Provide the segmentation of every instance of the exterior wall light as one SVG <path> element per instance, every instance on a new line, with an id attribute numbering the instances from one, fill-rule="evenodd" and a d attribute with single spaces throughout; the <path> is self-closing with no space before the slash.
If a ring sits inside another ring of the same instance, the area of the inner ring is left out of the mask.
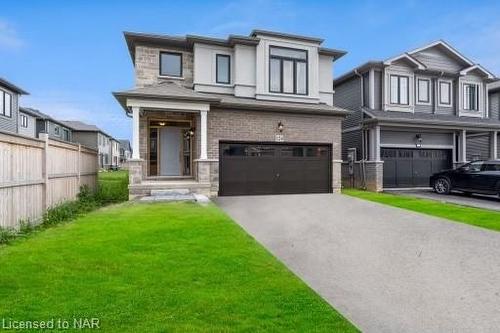
<path id="1" fill-rule="evenodd" d="M 186 139 L 194 136 L 195 132 L 195 129 L 193 128 L 191 128 L 184 133 L 184 134 L 186 138 Z"/>
<path id="2" fill-rule="evenodd" d="M 421 148 L 422 146 L 423 138 L 422 140 L 422 135 L 420 134 L 416 134 L 415 138 L 416 148 Z"/>
<path id="3" fill-rule="evenodd" d="M 278 127 L 277 128 L 280 133 L 283 132 L 284 128 L 284 124 L 280 121 L 278 124 Z"/>

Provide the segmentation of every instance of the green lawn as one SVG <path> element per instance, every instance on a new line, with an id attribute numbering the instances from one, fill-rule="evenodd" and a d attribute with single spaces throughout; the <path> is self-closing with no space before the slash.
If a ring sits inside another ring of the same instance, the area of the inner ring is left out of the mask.
<path id="1" fill-rule="evenodd" d="M 115 203 L 124 201 L 128 200 L 128 171 L 124 170 L 118 171 L 103 171 L 99 172 L 98 176 L 98 180 L 99 186 L 98 194 L 104 203 Z"/>
<path id="2" fill-rule="evenodd" d="M 124 203 L 102 208 L 72 222 L 59 225 L 14 241 L 9 245 L 0 247 L 0 317 L 16 320 L 47 320 L 52 318 L 99 317 L 102 332 L 202 332 L 241 331 L 352 332 L 358 330 L 353 326 L 240 228 L 214 205 L 202 206 L 192 203 L 150 204 Z"/>
<path id="3" fill-rule="evenodd" d="M 409 210 L 455 221 L 497 231 L 500 231 L 500 212 L 470 207 L 430 200 L 385 193 L 377 193 L 366 191 L 350 189 L 345 189 L 341 193 L 352 196 Z"/>

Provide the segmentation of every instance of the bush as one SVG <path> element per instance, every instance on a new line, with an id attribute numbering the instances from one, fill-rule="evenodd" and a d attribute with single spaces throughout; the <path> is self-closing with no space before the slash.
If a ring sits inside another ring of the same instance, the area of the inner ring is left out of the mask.
<path id="1" fill-rule="evenodd" d="M 0 228 L 0 244 L 6 244 L 16 237 L 16 232 L 14 229 Z"/>

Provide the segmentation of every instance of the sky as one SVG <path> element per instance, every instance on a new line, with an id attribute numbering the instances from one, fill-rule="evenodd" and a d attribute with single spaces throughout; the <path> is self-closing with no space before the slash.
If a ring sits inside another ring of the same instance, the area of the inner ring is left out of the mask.
<path id="1" fill-rule="evenodd" d="M 384 1 L 267 1 L 260 0 L 212 1 L 174 1 L 50 0 L 0 0 L 0 76 L 28 91 L 30 95 L 21 97 L 21 106 L 34 107 L 60 120 L 79 120 L 94 124 L 119 139 L 131 137 L 131 122 L 110 92 L 133 88 L 134 82 L 133 66 L 123 36 L 123 31 L 131 31 L 177 35 L 194 34 L 225 38 L 229 34 L 248 35 L 252 29 L 263 29 L 324 38 L 324 47 L 346 50 L 348 54 L 334 63 L 334 78 L 368 60 L 383 60 L 439 39 L 444 39 L 473 61 L 481 64 L 495 74 L 500 76 L 500 1 L 418 1 L 414 0 Z"/>

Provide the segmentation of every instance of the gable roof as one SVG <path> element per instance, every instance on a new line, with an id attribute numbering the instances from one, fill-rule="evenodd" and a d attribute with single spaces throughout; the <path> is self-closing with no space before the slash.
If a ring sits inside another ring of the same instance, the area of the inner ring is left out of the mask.
<path id="1" fill-rule="evenodd" d="M 0 77 L 0 86 L 3 86 L 12 91 L 18 94 L 24 95 L 28 95 L 30 94 L 12 83 L 3 78 Z"/>
<path id="2" fill-rule="evenodd" d="M 127 139 L 118 139 L 118 141 L 121 147 L 131 148 L 131 145 L 129 140 Z"/>
<path id="3" fill-rule="evenodd" d="M 69 128 L 65 123 L 61 121 L 54 118 L 49 115 L 42 112 L 37 109 L 32 108 L 28 107 L 24 107 L 20 106 L 19 108 L 20 112 L 26 113 L 31 115 L 38 119 L 47 120 L 57 124 L 61 126 Z"/>
<path id="4" fill-rule="evenodd" d="M 384 61 L 384 64 L 387 65 L 399 60 L 403 60 L 403 59 L 408 61 L 417 67 L 418 69 L 422 70 L 426 69 L 426 66 L 424 64 L 408 54 L 409 53 L 404 53 L 398 56 L 394 57 L 393 57 Z"/>
<path id="5" fill-rule="evenodd" d="M 470 66 L 474 65 L 474 63 L 458 51 L 449 44 L 443 40 L 438 40 L 408 52 L 407 53 L 411 55 L 422 51 L 433 47 L 439 46 L 443 48 L 458 59 L 459 59 L 466 64 Z"/>
<path id="6" fill-rule="evenodd" d="M 490 72 L 484 68 L 484 67 L 479 64 L 476 64 L 474 65 L 464 69 L 461 71 L 460 72 L 461 75 L 465 75 L 469 72 L 474 70 L 478 70 L 482 72 L 486 75 L 486 77 L 490 79 L 494 79 L 495 77 L 495 75 Z"/>

